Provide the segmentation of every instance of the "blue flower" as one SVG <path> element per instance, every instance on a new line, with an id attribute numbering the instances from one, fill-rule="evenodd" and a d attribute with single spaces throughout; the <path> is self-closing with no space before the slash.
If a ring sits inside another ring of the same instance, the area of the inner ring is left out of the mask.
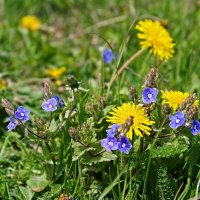
<path id="1" fill-rule="evenodd" d="M 176 112 L 174 116 L 170 115 L 172 116 L 169 116 L 170 122 L 170 124 L 169 124 L 171 128 L 175 129 L 183 125 L 185 121 L 185 118 L 183 113 L 178 111 L 179 112 Z"/>
<path id="2" fill-rule="evenodd" d="M 200 122 L 196 120 L 194 120 L 191 128 L 191 131 L 193 135 L 198 135 L 196 134 L 200 133 Z"/>
<path id="3" fill-rule="evenodd" d="M 105 63 L 106 63 L 108 64 L 112 62 L 113 56 L 111 49 L 106 49 L 103 54 L 104 59 Z"/>
<path id="4" fill-rule="evenodd" d="M 15 113 L 15 117 L 20 120 L 25 122 L 25 121 L 29 120 L 29 115 L 30 111 L 29 110 L 24 108 L 23 106 L 19 106 L 16 112 Z"/>
<path id="5" fill-rule="evenodd" d="M 129 140 L 126 136 L 122 136 L 124 137 L 121 137 L 120 141 L 118 143 L 118 148 L 120 151 L 126 153 L 124 154 L 128 154 L 130 149 L 132 148 L 132 145 Z"/>
<path id="6" fill-rule="evenodd" d="M 9 125 L 8 123 L 7 129 L 10 131 L 14 129 L 15 129 L 16 125 L 17 127 L 17 121 L 16 123 L 13 117 L 14 116 L 10 116 L 9 121 L 10 119 Z"/>
<path id="7" fill-rule="evenodd" d="M 48 100 L 43 102 L 41 106 L 44 110 L 44 111 L 48 112 L 52 112 L 56 110 L 57 109 L 56 104 L 57 106 L 57 102 L 55 98 L 52 98 Z"/>
<path id="8" fill-rule="evenodd" d="M 106 138 L 101 140 L 101 146 L 105 148 L 107 150 L 105 151 L 117 150 L 118 149 L 118 145 L 117 138 L 113 137 L 108 137 Z"/>
<path id="9" fill-rule="evenodd" d="M 112 137 L 114 137 L 116 133 L 117 133 L 120 126 L 119 124 L 115 124 L 111 126 L 111 129 L 106 130 L 107 134 L 107 136 Z"/>
<path id="10" fill-rule="evenodd" d="M 57 95 L 53 97 L 55 98 L 57 102 L 59 107 L 62 108 L 62 107 L 64 103 L 59 97 L 59 96 L 58 97 Z"/>
<path id="11" fill-rule="evenodd" d="M 156 88 L 150 88 L 148 87 L 144 89 L 142 93 L 142 99 L 145 104 L 155 103 L 156 101 L 156 100 L 158 93 L 158 89 Z"/>

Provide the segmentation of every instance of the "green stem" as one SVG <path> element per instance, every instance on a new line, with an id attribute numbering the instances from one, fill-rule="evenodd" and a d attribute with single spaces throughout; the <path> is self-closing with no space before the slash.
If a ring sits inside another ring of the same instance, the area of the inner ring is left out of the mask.
<path id="1" fill-rule="evenodd" d="M 101 69 L 101 94 L 103 97 L 104 91 L 104 64 L 103 62 Z"/>
<path id="2" fill-rule="evenodd" d="M 106 97 L 108 98 L 108 97 L 111 87 L 113 84 L 118 78 L 122 73 L 129 65 L 131 62 L 132 62 L 143 53 L 145 49 L 141 49 L 138 51 L 126 61 L 118 71 L 114 71 L 116 72 L 114 73 L 109 84 Z"/>
<path id="3" fill-rule="evenodd" d="M 166 123 L 166 119 L 168 118 L 165 118 L 163 122 L 155 136 L 155 138 L 152 144 L 150 151 L 148 162 L 146 173 L 144 183 L 142 195 L 142 198 L 140 199 L 146 199 L 146 189 L 149 173 L 151 164 L 152 156 L 152 151 L 158 139 L 158 137 L 161 132 L 163 127 Z"/>

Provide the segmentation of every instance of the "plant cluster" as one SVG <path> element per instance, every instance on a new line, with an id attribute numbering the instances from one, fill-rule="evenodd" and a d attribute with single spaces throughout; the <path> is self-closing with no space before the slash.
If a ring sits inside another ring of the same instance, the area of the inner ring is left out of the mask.
<path id="1" fill-rule="evenodd" d="M 82 88 L 80 83 L 71 75 L 68 76 L 68 83 L 65 94 L 62 98 L 53 94 L 49 80 L 44 80 L 44 100 L 41 104 L 41 108 L 49 117 L 34 116 L 26 106 L 21 105 L 16 108 L 6 99 L 2 98 L 2 104 L 10 118 L 7 127 L 9 132 L 25 130 L 26 136 L 30 139 L 35 155 L 36 162 L 41 164 L 38 168 L 39 172 L 33 177 L 29 177 L 27 184 L 33 191 L 42 195 L 47 193 L 49 198 L 72 199 L 76 197 L 80 199 L 151 199 L 185 199 L 198 194 L 200 173 L 199 166 L 199 142 L 200 124 L 198 120 L 199 102 L 195 93 L 182 92 L 160 87 L 160 68 L 162 63 L 175 55 L 175 44 L 169 33 L 160 22 L 147 19 L 138 22 L 135 28 L 140 33 L 136 34 L 140 40 L 141 49 L 129 59 L 119 68 L 122 56 L 122 52 L 118 54 L 111 49 L 106 49 L 103 54 L 104 61 L 107 65 L 114 61 L 118 63 L 116 69 L 107 86 L 104 82 L 102 72 L 102 94 L 95 98 L 88 89 Z M 141 84 L 140 88 L 132 86 L 126 96 L 126 100 L 121 100 L 113 105 L 111 101 L 112 93 L 111 88 L 130 63 L 147 50 L 157 58 L 155 67 L 151 68 Z M 31 31 L 38 31 L 42 25 L 33 15 L 22 18 L 21 26 Z M 61 67 L 58 71 L 52 69 L 48 71 L 57 81 L 65 69 Z M 77 189 L 82 186 L 81 191 Z"/>

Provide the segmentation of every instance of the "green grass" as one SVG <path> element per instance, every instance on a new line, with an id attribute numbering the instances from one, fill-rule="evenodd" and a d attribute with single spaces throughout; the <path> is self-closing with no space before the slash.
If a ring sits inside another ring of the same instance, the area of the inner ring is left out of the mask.
<path id="1" fill-rule="evenodd" d="M 43 131 L 44 126 L 39 128 L 39 117 L 48 123 L 49 115 L 40 108 L 44 98 L 43 89 L 43 80 L 47 78 L 51 79 L 53 93 L 63 98 L 66 104 L 63 110 L 54 114 L 54 119 L 48 132 L 48 141 L 52 149 L 51 155 L 44 141 L 37 139 L 19 126 L 12 132 L 7 132 L 8 116 L 2 107 L 0 107 L 1 116 L 0 129 L 0 199 L 19 200 L 44 199 L 59 199 L 60 194 L 70 194 L 75 198 L 87 200 L 106 199 L 124 200 L 135 199 L 175 199 L 182 200 L 191 198 L 198 194 L 197 184 L 200 178 L 199 137 L 192 137 L 187 129 L 180 135 L 176 135 L 176 138 L 154 141 L 146 136 L 143 143 L 150 146 L 142 153 L 138 151 L 141 141 L 137 137 L 134 142 L 134 152 L 128 155 L 103 153 L 99 155 L 91 156 L 89 152 L 99 153 L 102 149 L 99 142 L 103 138 L 107 137 L 105 131 L 109 125 L 104 118 L 112 107 L 129 101 L 128 93 L 130 86 L 135 86 L 140 94 L 144 78 L 147 73 L 156 63 L 156 59 L 146 51 L 139 57 L 132 62 L 110 89 L 107 100 L 105 99 L 108 86 L 116 67 L 120 67 L 134 54 L 140 49 L 139 42 L 136 36 L 137 32 L 132 26 L 135 20 L 149 18 L 167 20 L 167 28 L 176 44 L 174 57 L 160 65 L 159 89 L 169 89 L 191 92 L 196 92 L 199 98 L 200 76 L 199 68 L 200 64 L 199 56 L 200 52 L 199 42 L 200 28 L 200 6 L 197 1 L 191 0 L 178 1 L 136 0 L 98 0 L 78 1 L 68 0 L 24 0 L 0 0 L 4 5 L 0 7 L 0 79 L 6 81 L 6 89 L 0 91 L 0 97 L 8 99 L 15 107 L 22 105 L 31 110 L 31 122 L 26 122 L 34 131 L 38 130 Z M 41 21 L 47 31 L 41 32 L 28 32 L 19 27 L 20 19 L 26 15 L 36 15 Z M 109 44 L 121 57 L 120 62 L 113 62 L 108 65 L 104 64 L 101 47 L 108 48 Z M 54 79 L 48 77 L 46 70 L 54 66 L 56 67 L 65 66 L 67 71 L 61 77 L 61 85 L 57 86 Z M 68 77 L 71 73 L 85 90 L 77 92 L 73 101 L 73 90 L 66 91 L 65 86 L 70 84 Z M 81 136 L 81 140 L 89 146 L 85 147 L 72 140 L 72 132 Z M 52 155 L 56 160 L 56 177 L 53 181 L 52 172 L 53 168 Z M 148 163 L 149 164 L 145 190 L 143 190 Z M 166 143 L 172 145 L 173 152 L 167 150 Z M 154 114 L 154 118 L 159 118 L 159 108 Z M 66 113 L 70 113 L 70 118 L 65 118 Z M 163 133 L 168 134 L 168 128 Z M 155 151 L 149 151 L 153 146 Z M 101 76 L 103 70 L 105 76 Z M 59 131 L 57 125 L 61 126 Z"/>

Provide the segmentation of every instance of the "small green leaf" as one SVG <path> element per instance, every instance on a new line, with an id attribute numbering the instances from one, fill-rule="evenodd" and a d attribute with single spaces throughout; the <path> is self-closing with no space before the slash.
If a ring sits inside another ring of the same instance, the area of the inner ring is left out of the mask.
<path id="1" fill-rule="evenodd" d="M 21 192 L 24 197 L 24 199 L 29 200 L 31 200 L 33 198 L 34 194 L 30 188 L 31 187 L 26 186 L 28 187 L 19 186 L 19 188 Z"/>

